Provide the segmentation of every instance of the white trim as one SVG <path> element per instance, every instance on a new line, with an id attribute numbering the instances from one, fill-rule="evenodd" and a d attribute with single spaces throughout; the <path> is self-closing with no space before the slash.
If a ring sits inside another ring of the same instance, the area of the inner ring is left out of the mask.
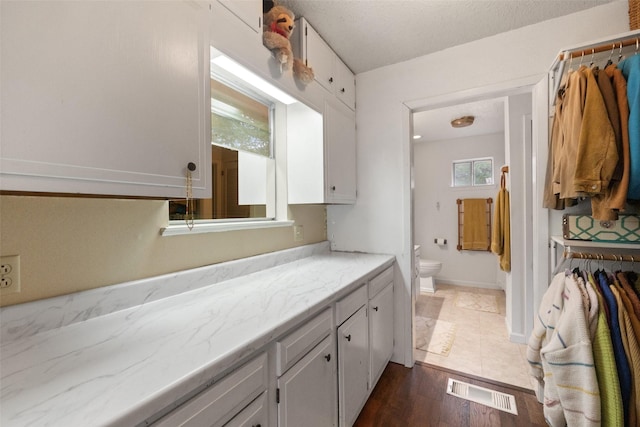
<path id="1" fill-rule="evenodd" d="M 500 83 L 477 88 L 469 89 L 427 98 L 403 102 L 411 111 L 412 113 L 454 105 L 461 102 L 466 103 L 486 99 L 488 96 L 492 98 L 498 98 L 503 97 L 507 94 L 511 96 L 516 94 L 530 92 L 532 86 L 539 82 L 545 73 L 542 73 Z"/>
<path id="2" fill-rule="evenodd" d="M 194 234 L 218 232 L 241 230 L 283 227 L 289 227 L 294 225 L 294 220 L 255 220 L 253 221 L 239 221 L 235 222 L 231 221 L 219 222 L 196 222 L 191 230 L 186 224 L 180 224 L 170 225 L 161 229 L 161 236 L 168 236 Z"/>

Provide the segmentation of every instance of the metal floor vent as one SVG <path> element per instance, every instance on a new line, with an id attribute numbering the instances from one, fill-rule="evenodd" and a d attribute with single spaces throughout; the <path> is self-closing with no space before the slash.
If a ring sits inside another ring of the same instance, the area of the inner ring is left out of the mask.
<path id="1" fill-rule="evenodd" d="M 447 388 L 447 393 L 455 396 L 481 404 L 516 415 L 518 414 L 514 396 L 488 389 L 449 378 Z"/>

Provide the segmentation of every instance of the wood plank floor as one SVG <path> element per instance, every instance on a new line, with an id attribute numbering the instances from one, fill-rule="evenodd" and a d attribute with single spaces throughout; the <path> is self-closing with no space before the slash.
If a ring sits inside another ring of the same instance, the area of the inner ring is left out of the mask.
<path id="1" fill-rule="evenodd" d="M 388 427 L 437 426 L 441 427 L 486 426 L 496 427 L 501 426 L 546 426 L 542 408 L 532 391 L 495 382 L 491 382 L 432 365 L 418 363 L 411 369 L 395 363 L 389 363 L 353 427 L 383 426 Z M 469 383 L 515 396 L 518 416 L 447 394 L 446 388 L 449 377 Z"/>

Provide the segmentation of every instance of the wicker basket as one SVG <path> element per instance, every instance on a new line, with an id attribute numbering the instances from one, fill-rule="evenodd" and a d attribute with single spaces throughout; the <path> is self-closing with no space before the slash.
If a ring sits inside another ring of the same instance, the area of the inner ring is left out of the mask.
<path id="1" fill-rule="evenodd" d="M 628 0 L 629 4 L 629 12 L 630 30 L 635 30 L 640 29 L 640 0 Z"/>

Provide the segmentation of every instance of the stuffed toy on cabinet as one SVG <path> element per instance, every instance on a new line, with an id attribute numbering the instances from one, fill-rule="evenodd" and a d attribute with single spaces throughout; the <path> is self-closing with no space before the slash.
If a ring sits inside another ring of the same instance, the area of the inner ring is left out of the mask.
<path id="1" fill-rule="evenodd" d="M 286 71 L 292 68 L 294 77 L 304 84 L 310 83 L 314 78 L 314 71 L 309 67 L 299 58 L 294 58 L 293 51 L 289 40 L 295 26 L 295 15 L 287 8 L 277 4 L 273 1 L 263 1 L 263 44 L 272 51 L 274 57 L 279 64 L 281 71 Z"/>

